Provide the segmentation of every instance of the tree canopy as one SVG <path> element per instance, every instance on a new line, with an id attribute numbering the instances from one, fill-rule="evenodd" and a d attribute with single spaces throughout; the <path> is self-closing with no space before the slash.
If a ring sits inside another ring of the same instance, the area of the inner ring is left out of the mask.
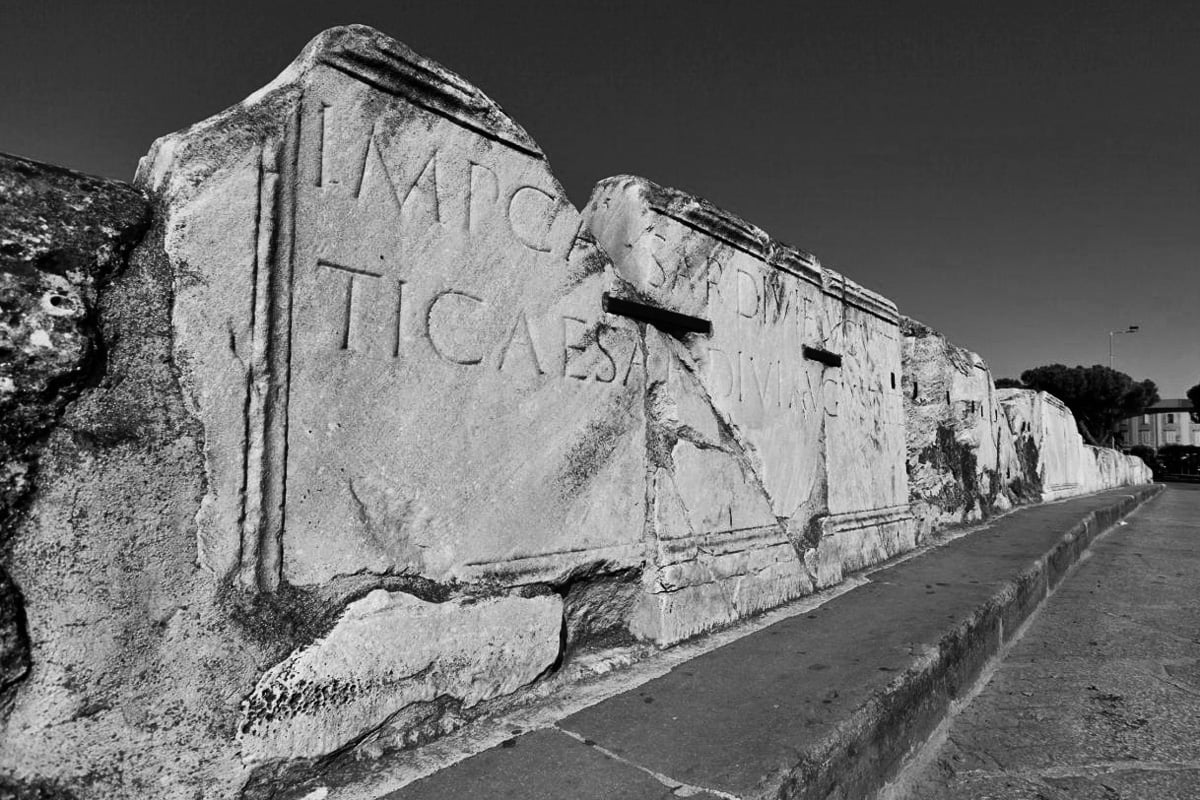
<path id="1" fill-rule="evenodd" d="M 1053 364 L 1027 370 L 1021 374 L 1021 381 L 1029 388 L 1049 392 L 1061 400 L 1074 414 L 1084 437 L 1094 444 L 1111 443 L 1122 419 L 1141 414 L 1160 399 L 1155 383 L 1150 380 L 1134 381 L 1129 375 L 1101 365 L 1068 367 L 1061 364 Z"/>
<path id="2" fill-rule="evenodd" d="M 1200 422 L 1200 382 L 1187 391 L 1186 395 L 1192 404 L 1191 417 L 1193 421 Z"/>
<path id="3" fill-rule="evenodd" d="M 1007 377 L 1003 377 L 995 380 L 994 383 L 994 387 L 998 389 L 1009 388 L 1027 388 L 1020 380 Z"/>

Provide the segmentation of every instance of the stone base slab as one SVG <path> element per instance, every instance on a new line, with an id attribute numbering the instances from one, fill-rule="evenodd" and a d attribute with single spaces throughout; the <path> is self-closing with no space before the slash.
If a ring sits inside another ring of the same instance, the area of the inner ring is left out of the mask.
<path id="1" fill-rule="evenodd" d="M 915 547 L 917 528 L 916 521 L 907 505 L 833 515 L 822 521 L 822 540 L 817 550 L 816 563 L 817 588 L 824 588 L 840 583 L 845 574 L 876 564 Z"/>

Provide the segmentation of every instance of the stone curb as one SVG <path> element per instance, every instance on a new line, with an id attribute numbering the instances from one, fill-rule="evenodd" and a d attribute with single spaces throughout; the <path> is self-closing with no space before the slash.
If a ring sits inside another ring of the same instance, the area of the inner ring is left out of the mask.
<path id="1" fill-rule="evenodd" d="M 976 609 L 877 695 L 869 699 L 820 742 L 808 747 L 796 766 L 759 784 L 773 789 L 758 795 L 799 800 L 857 800 L 874 795 L 898 770 L 907 755 L 927 739 L 948 712 L 951 703 L 967 694 L 987 663 L 1009 643 L 1025 621 L 1055 589 L 1095 538 L 1163 490 L 1162 484 L 1131 488 L 1132 494 L 1104 508 L 1089 513 L 1060 538 L 1058 543 Z"/>

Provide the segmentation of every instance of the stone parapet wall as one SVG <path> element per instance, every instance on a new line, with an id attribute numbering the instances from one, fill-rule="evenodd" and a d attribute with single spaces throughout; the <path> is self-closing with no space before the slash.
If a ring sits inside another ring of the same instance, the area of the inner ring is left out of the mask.
<path id="1" fill-rule="evenodd" d="M 583 210 L 572 207 L 533 138 L 465 79 L 368 27 L 322 32 L 277 79 L 228 111 L 154 143 L 131 187 L 10 159 L 0 164 L 0 298 L 5 304 L 0 400 L 6 410 L 0 509 L 0 793 L 79 797 L 263 797 L 333 763 L 414 747 L 574 680 L 615 652 L 623 663 L 842 581 L 846 574 L 914 548 L 920 536 L 950 524 L 980 520 L 1011 506 L 1150 479 L 1128 458 L 1080 444 L 1069 415 L 1049 395 L 995 392 L 983 361 L 899 314 L 894 304 L 711 203 L 630 175 L 601 181 Z"/>
<path id="2" fill-rule="evenodd" d="M 998 392 L 1001 403 L 1009 419 L 1014 435 L 1025 437 L 1026 447 L 1036 447 L 1038 454 L 1038 478 L 1042 486 L 1042 501 L 1050 501 L 1120 486 L 1149 483 L 1152 479 L 1151 470 L 1141 458 L 1085 444 L 1072 413 L 1059 399 L 1045 392 L 1022 389 L 1005 389 Z"/>
<path id="3" fill-rule="evenodd" d="M 1121 486 L 1149 483 L 1153 476 L 1142 459 L 1110 449 L 1085 445 L 1071 411 L 1052 394 L 1021 389 L 994 389 L 992 374 L 980 356 L 955 345 L 925 324 L 906 318 L 902 321 L 905 422 L 911 508 L 921 536 L 949 526 L 980 522 L 1017 505 L 1055 500 Z"/>

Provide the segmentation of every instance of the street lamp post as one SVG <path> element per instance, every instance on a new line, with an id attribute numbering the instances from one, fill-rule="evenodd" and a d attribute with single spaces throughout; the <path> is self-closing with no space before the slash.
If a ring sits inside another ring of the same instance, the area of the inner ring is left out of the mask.
<path id="1" fill-rule="evenodd" d="M 1130 325 L 1127 329 L 1118 331 L 1109 331 L 1109 368 L 1113 370 L 1113 339 L 1114 335 L 1137 333 L 1141 327 L 1137 325 Z"/>

